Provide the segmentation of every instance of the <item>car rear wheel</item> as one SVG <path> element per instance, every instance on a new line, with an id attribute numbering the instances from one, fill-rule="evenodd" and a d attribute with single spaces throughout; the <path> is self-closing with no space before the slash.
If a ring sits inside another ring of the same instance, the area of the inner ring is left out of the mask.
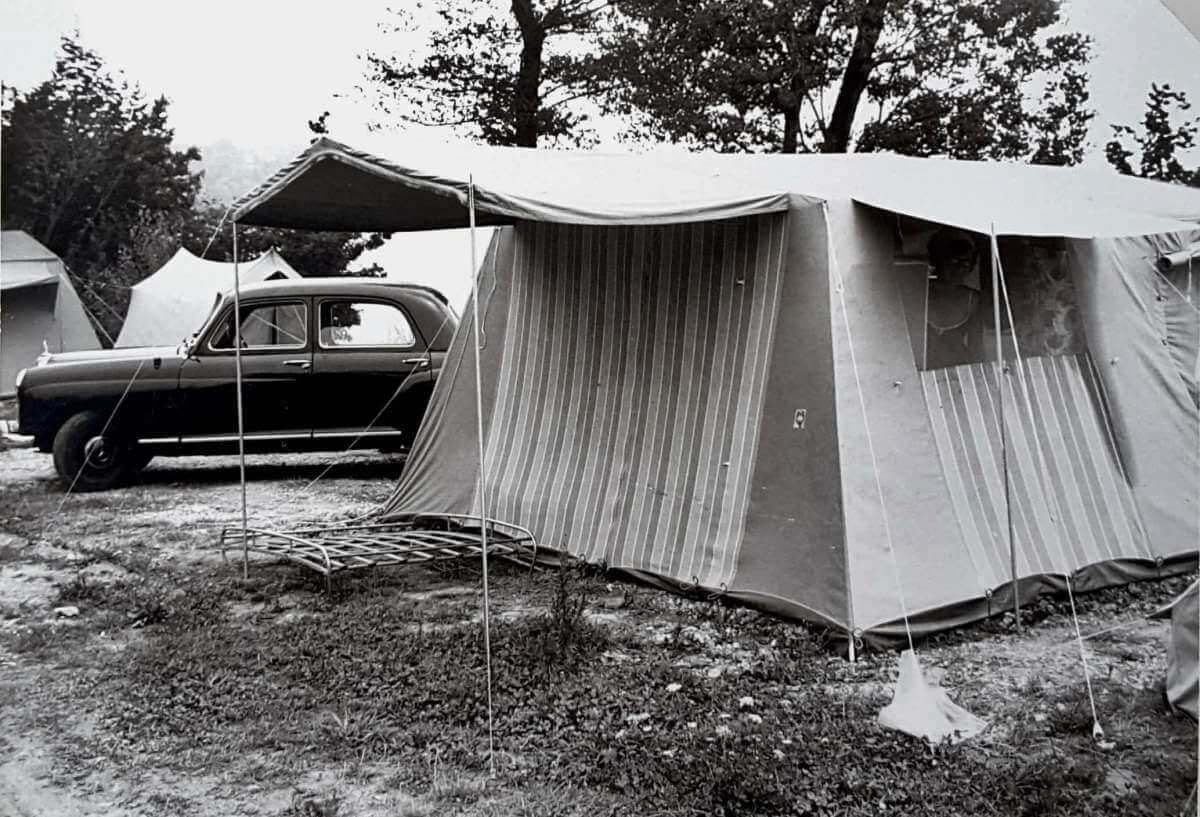
<path id="1" fill-rule="evenodd" d="M 85 492 L 103 490 L 113 487 L 134 469 L 133 449 L 129 442 L 105 428 L 105 419 L 96 412 L 86 411 L 75 415 L 66 421 L 55 436 L 53 447 L 54 464 L 60 480 L 67 489 Z"/>

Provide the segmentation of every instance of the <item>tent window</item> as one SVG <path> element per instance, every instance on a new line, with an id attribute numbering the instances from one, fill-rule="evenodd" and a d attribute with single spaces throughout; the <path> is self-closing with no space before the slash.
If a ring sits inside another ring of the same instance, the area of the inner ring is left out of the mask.
<path id="1" fill-rule="evenodd" d="M 325 301 L 320 304 L 320 345 L 324 348 L 363 347 L 413 347 L 416 341 L 411 325 L 402 311 L 394 305 L 381 303 L 340 301 Z"/>
<path id="2" fill-rule="evenodd" d="M 241 333 L 242 347 L 252 349 L 291 348 L 303 348 L 307 343 L 307 307 L 302 303 L 282 303 L 245 306 L 241 309 Z M 230 350 L 234 348 L 234 334 L 231 320 L 226 316 L 209 345 L 215 350 Z"/>
<path id="3" fill-rule="evenodd" d="M 912 348 L 918 369 L 927 370 L 995 360 L 997 342 L 993 303 L 990 239 L 982 235 L 909 219 L 900 219 L 900 235 L 894 259 L 894 273 L 899 285 Z M 1005 357 L 1011 359 L 1015 353 L 1014 336 L 1023 357 L 1071 355 L 1085 351 L 1086 344 L 1064 243 L 1057 239 L 1000 238 L 999 246 L 1012 313 L 1012 325 L 1002 300 L 1000 327 Z"/>
<path id="4" fill-rule="evenodd" d="M 1183 263 L 1174 265 L 1160 264 L 1155 276 L 1156 300 L 1161 312 L 1167 346 L 1178 373 L 1195 405 L 1200 406 L 1200 323 L 1196 318 L 1200 302 L 1200 259 L 1193 260 L 1189 255 L 1182 253 Z"/>

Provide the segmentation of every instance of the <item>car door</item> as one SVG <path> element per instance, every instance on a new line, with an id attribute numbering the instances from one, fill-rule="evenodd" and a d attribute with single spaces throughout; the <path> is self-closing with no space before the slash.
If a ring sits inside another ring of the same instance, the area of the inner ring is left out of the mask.
<path id="1" fill-rule="evenodd" d="M 313 357 L 314 437 L 359 440 L 373 445 L 388 437 L 400 438 L 420 420 L 420 413 L 411 405 L 416 386 L 427 383 L 430 377 L 428 352 L 409 315 L 399 304 L 387 300 L 353 296 L 316 298 L 317 328 Z"/>
<path id="2" fill-rule="evenodd" d="M 312 425 L 311 400 L 312 352 L 309 298 L 289 297 L 245 302 L 241 305 L 242 381 L 244 428 L 247 438 L 274 439 L 305 439 L 311 436 Z M 180 369 L 179 391 L 181 436 L 184 442 L 214 442 L 237 435 L 236 359 L 231 306 L 198 343 L 194 354 Z"/>

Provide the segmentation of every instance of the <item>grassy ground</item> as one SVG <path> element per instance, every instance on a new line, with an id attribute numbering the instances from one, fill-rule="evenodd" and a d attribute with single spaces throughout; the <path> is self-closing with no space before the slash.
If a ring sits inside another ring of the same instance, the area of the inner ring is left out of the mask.
<path id="1" fill-rule="evenodd" d="M 821 632 L 705 600 L 687 600 L 624 584 L 587 569 L 530 572 L 504 563 L 493 572 L 494 753 L 489 752 L 479 573 L 473 566 L 388 572 L 342 580 L 330 596 L 306 573 L 286 564 L 254 563 L 247 578 L 212 551 L 218 528 L 237 519 L 237 475 L 228 460 L 188 460 L 153 464 L 142 484 L 101 495 L 65 498 L 50 479 L 46 457 L 19 448 L 0 452 L 0 816 L 8 794 L 16 814 L 281 815 L 862 814 L 1179 814 L 1196 777 L 1196 728 L 1166 711 L 1155 688 L 1164 667 L 1165 624 L 1140 617 L 1184 587 L 1183 579 L 1094 594 L 1079 600 L 1084 633 L 1127 622 L 1122 630 L 1087 640 L 1094 696 L 1106 739 L 1096 742 L 1077 646 L 1062 601 L 1035 604 L 1020 635 L 1003 618 L 920 645 L 920 662 L 960 703 L 990 723 L 983 735 L 958 745 L 934 747 L 876 725 L 877 712 L 890 700 L 897 656 L 874 652 L 849 665 Z M 269 524 L 354 517 L 387 495 L 396 464 L 364 455 L 340 463 L 312 488 L 330 458 L 255 459 L 251 468 L 251 520 Z"/>

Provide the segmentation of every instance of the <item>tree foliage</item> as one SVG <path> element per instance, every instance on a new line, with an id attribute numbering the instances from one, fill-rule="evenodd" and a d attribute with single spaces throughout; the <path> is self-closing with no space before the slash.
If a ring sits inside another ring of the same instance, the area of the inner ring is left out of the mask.
<path id="1" fill-rule="evenodd" d="M 1146 102 L 1146 109 L 1140 133 L 1129 125 L 1113 125 L 1114 138 L 1106 144 L 1106 157 L 1111 165 L 1121 173 L 1200 187 L 1200 166 L 1190 169 L 1185 168 L 1179 154 L 1195 147 L 1200 130 L 1200 117 L 1186 117 L 1191 106 L 1184 92 L 1172 90 L 1169 84 L 1152 84 Z M 1124 146 L 1127 138 L 1132 140 L 1140 156 L 1136 170 L 1131 163 L 1136 152 Z M 1179 123 L 1175 123 L 1176 113 L 1185 117 Z"/>
<path id="2" fill-rule="evenodd" d="M 595 94 L 604 81 L 598 66 L 604 62 L 594 51 L 610 0 L 512 0 L 507 7 L 493 3 L 466 4 L 440 0 L 433 12 L 437 20 L 423 49 L 400 54 L 370 51 L 364 54 L 368 84 L 380 112 L 416 124 L 453 127 L 465 135 L 491 144 L 535 146 L 540 139 L 578 144 L 591 141 L 587 112 L 574 103 Z M 427 28 L 412 10 L 395 11 L 389 30 L 398 34 Z"/>
<path id="3" fill-rule="evenodd" d="M 147 103 L 138 88 L 109 73 L 98 55 L 81 44 L 76 35 L 61 40 L 61 51 L 50 79 L 24 93 L 9 91 L 4 105 L 3 127 L 2 207 L 6 226 L 27 231 L 63 258 L 76 275 L 86 278 L 115 264 L 131 227 L 141 219 L 183 213 L 193 205 L 200 183 L 200 175 L 191 171 L 188 164 L 201 158 L 195 147 L 177 151 L 172 147 L 173 133 L 167 122 L 168 101 L 164 96 Z"/>
<path id="4" fill-rule="evenodd" d="M 1089 40 L 1078 33 L 1049 33 L 1060 21 L 1058 0 L 979 0 L 624 0 L 607 45 L 619 74 L 609 98 L 612 111 L 634 117 L 636 137 L 682 142 L 715 150 L 802 151 L 891 150 L 913 155 L 946 155 L 961 158 L 1022 158 L 1038 162 L 1069 163 L 1080 160 L 1091 112 L 1086 109 Z M 1041 92 L 1032 100 L 1027 90 L 1040 84 Z M 869 116 L 859 125 L 861 109 Z"/>
<path id="5" fill-rule="evenodd" d="M 247 260 L 274 248 L 301 274 L 307 277 L 324 277 L 350 274 L 371 276 L 384 275 L 384 270 L 377 264 L 353 270 L 349 269 L 363 253 L 381 247 L 389 234 L 367 234 L 352 232 L 326 232 L 257 227 L 238 225 L 238 255 L 241 260 Z M 224 206 L 207 204 L 197 208 L 187 223 L 182 226 L 180 243 L 192 253 L 217 261 L 233 261 L 232 232 Z"/>

